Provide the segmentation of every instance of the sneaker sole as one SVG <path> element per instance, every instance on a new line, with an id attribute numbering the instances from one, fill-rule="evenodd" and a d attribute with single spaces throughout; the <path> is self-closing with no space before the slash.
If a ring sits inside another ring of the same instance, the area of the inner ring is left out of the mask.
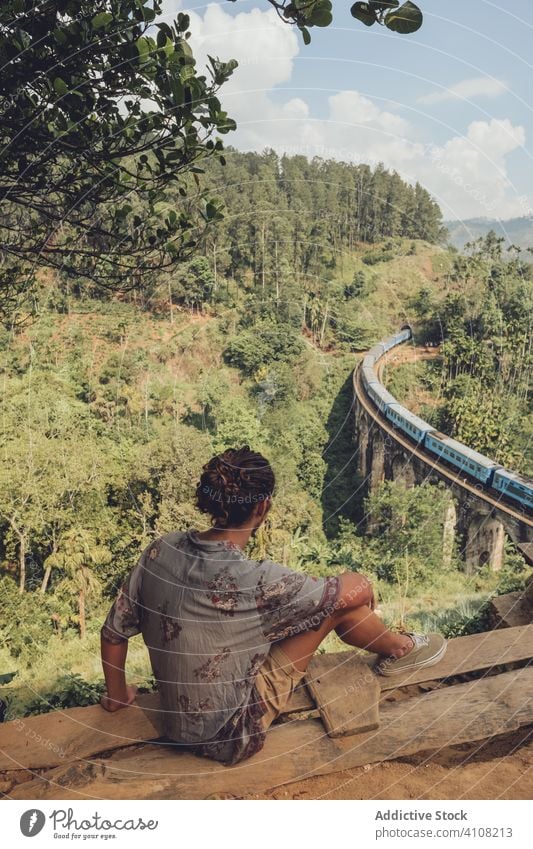
<path id="1" fill-rule="evenodd" d="M 447 641 L 445 641 L 437 654 L 425 660 L 413 663 L 409 665 L 404 665 L 400 668 L 395 670 L 387 671 L 386 665 L 383 672 L 379 665 L 375 669 L 384 677 L 392 677 L 400 674 L 406 672 L 435 665 L 440 661 L 446 652 L 447 648 Z"/>

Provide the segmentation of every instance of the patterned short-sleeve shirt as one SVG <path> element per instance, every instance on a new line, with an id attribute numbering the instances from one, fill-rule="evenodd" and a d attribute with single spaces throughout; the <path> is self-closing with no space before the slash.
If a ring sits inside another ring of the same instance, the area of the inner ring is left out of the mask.
<path id="1" fill-rule="evenodd" d="M 255 688 L 255 678 L 273 643 L 291 635 L 319 627 L 325 616 L 332 611 L 339 592 L 339 578 L 314 578 L 291 570 L 269 560 L 251 561 L 232 543 L 202 540 L 193 529 L 166 535 L 149 545 L 123 585 L 104 623 L 102 634 L 109 642 L 120 642 L 142 632 L 150 657 L 160 696 L 162 733 L 170 739 L 226 763 L 235 763 L 259 750 L 265 742 L 260 720 L 266 710 Z"/>

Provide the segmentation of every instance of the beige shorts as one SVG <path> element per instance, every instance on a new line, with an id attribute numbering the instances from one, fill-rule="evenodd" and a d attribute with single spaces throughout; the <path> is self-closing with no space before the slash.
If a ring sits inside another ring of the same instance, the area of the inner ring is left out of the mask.
<path id="1" fill-rule="evenodd" d="M 299 671 L 278 646 L 272 645 L 269 654 L 260 668 L 255 680 L 255 684 L 258 692 L 267 707 L 267 712 L 261 719 L 264 729 L 268 729 L 271 724 L 283 711 L 296 687 L 302 680 L 306 673 Z"/>

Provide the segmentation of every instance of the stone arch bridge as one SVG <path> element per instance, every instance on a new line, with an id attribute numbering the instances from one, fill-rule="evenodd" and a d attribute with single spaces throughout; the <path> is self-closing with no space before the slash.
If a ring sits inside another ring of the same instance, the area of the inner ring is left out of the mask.
<path id="1" fill-rule="evenodd" d="M 382 415 L 365 393 L 358 367 L 353 374 L 355 418 L 355 441 L 358 446 L 357 459 L 357 470 L 365 480 L 368 494 L 373 493 L 383 480 L 401 480 L 409 488 L 423 483 L 444 481 L 452 494 L 445 520 L 443 548 L 445 558 L 451 558 L 456 537 L 459 538 L 467 572 L 471 573 L 487 562 L 495 570 L 501 568 L 506 534 L 518 545 L 533 542 L 533 521 L 519 504 L 513 506 L 491 495 L 488 490 L 461 476 L 451 468 L 439 462 L 433 455 L 416 446 L 401 432 L 394 429 L 389 421 Z M 372 517 L 367 517 L 367 530 L 372 532 Z M 384 366 L 380 360 L 378 377 Z"/>

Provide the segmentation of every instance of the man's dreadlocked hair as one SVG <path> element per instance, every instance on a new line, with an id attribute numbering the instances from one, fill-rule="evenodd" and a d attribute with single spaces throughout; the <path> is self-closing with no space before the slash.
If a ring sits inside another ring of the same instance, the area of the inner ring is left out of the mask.
<path id="1" fill-rule="evenodd" d="M 246 445 L 238 449 L 229 449 L 211 459 L 203 468 L 203 472 L 196 489 L 197 506 L 203 512 L 210 514 L 212 525 L 221 528 L 237 527 L 243 525 L 249 517 L 257 503 L 264 501 L 273 494 L 275 483 L 274 473 L 268 461 L 259 453 L 253 451 Z"/>

